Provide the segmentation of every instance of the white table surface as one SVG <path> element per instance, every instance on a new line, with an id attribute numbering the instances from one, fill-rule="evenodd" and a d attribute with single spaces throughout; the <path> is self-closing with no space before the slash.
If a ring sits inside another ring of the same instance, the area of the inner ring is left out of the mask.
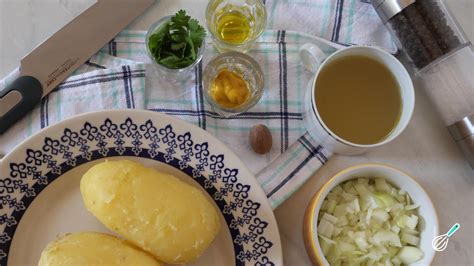
<path id="1" fill-rule="evenodd" d="M 445 233 L 454 222 L 461 223 L 461 229 L 450 241 L 447 250 L 436 255 L 433 265 L 474 265 L 474 172 L 465 161 L 432 107 L 421 87 L 417 86 L 415 111 L 411 122 L 406 130 L 398 139 L 383 147 L 361 156 L 353 157 L 336 156 L 299 190 L 275 211 L 282 240 L 285 265 L 309 265 L 302 237 L 302 225 L 304 210 L 313 194 L 333 175 L 346 167 L 361 163 L 385 163 L 403 170 L 415 177 L 427 191 L 431 197 L 437 210 L 440 222 L 440 231 Z M 93 0 L 0 0 L 0 78 L 16 67 L 21 58 L 42 41 L 48 37 L 93 3 Z M 166 14 L 171 14 L 180 8 L 187 9 L 191 15 L 203 21 L 206 0 L 161 0 L 134 22 L 128 29 L 145 30 L 154 21 Z M 447 0 L 448 4 L 471 40 L 474 40 L 474 0 Z"/>

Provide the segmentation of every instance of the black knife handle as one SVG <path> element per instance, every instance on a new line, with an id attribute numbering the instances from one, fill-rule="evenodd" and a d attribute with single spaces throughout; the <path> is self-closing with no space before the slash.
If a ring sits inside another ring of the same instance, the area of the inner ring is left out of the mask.
<path id="1" fill-rule="evenodd" d="M 15 123 L 19 120 L 31 110 L 40 102 L 43 93 L 43 89 L 41 84 L 38 79 L 31 76 L 22 76 L 13 81 L 13 82 L 0 92 L 0 104 L 5 104 L 7 103 L 2 103 L 2 99 L 6 101 L 7 96 L 12 94 L 14 91 L 18 92 L 21 96 L 20 101 L 13 106 L 2 116 L 0 116 L 0 134 L 2 134 Z"/>

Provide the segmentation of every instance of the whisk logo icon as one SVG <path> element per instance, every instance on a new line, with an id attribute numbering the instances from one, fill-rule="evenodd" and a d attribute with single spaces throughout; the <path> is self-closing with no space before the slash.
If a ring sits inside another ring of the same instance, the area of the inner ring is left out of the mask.
<path id="1" fill-rule="evenodd" d="M 447 247 L 449 240 L 450 237 L 460 228 L 460 224 L 459 223 L 455 223 L 457 224 L 454 224 L 448 232 L 448 233 L 435 237 L 432 242 L 432 246 L 435 250 L 440 252 L 445 250 Z"/>

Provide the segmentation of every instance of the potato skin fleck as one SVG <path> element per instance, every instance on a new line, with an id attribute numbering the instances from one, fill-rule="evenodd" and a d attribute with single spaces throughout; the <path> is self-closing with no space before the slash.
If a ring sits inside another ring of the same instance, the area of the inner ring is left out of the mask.
<path id="1" fill-rule="evenodd" d="M 59 266 L 82 265 L 94 265 L 113 266 L 130 265 L 153 266 L 162 266 L 154 257 L 129 243 L 126 241 L 111 235 L 101 233 L 89 232 L 80 232 L 66 235 L 50 243 L 42 253 L 38 266 Z"/>
<path id="2" fill-rule="evenodd" d="M 187 184 L 175 177 L 144 166 L 138 163 L 127 160 L 107 161 L 93 166 L 83 177 L 81 181 L 81 192 L 86 208 L 108 228 L 155 256 L 158 260 L 172 264 L 188 263 L 198 258 L 211 243 L 221 228 L 219 215 L 214 206 L 199 189 Z"/>

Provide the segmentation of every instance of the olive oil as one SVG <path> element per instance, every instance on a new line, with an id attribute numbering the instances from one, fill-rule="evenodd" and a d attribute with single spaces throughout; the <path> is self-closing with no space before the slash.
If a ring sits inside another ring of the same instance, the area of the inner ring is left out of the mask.
<path id="1" fill-rule="evenodd" d="M 217 32 L 220 39 L 225 42 L 232 44 L 239 44 L 243 43 L 250 38 L 253 18 L 245 16 L 242 12 L 235 10 L 223 13 L 217 20 Z"/>
<path id="2" fill-rule="evenodd" d="M 328 128 L 339 137 L 352 143 L 368 145 L 377 143 L 385 139 L 398 124 L 402 109 L 402 100 L 399 85 L 392 73 L 381 63 L 365 56 L 351 56 L 335 60 L 324 67 L 317 78 L 315 89 L 315 102 L 320 116 Z"/>

